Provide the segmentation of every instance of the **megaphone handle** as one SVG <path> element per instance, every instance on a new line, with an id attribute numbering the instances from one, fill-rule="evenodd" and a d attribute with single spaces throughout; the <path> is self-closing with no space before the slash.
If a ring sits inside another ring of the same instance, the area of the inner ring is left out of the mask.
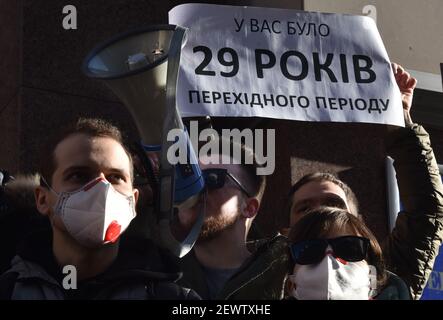
<path id="1" fill-rule="evenodd" d="M 199 236 L 201 228 L 203 224 L 204 218 L 206 211 L 206 194 L 202 193 L 203 200 L 203 204 L 200 208 L 200 211 L 196 221 L 186 237 L 182 242 L 177 241 L 175 237 L 172 235 L 170 225 L 171 221 L 167 220 L 162 220 L 159 222 L 160 232 L 160 236 L 162 239 L 162 244 L 173 253 L 177 257 L 181 258 L 187 254 L 193 247 Z"/>
<path id="2" fill-rule="evenodd" d="M 168 160 L 167 156 L 169 148 L 174 142 L 167 139 L 169 131 L 175 128 L 183 128 L 183 124 L 176 105 L 176 87 L 179 68 L 182 42 L 186 31 L 184 28 L 177 26 L 172 37 L 168 57 L 168 63 L 166 89 L 166 105 L 165 120 L 163 126 L 162 145 L 164 148 L 161 153 L 160 168 L 160 191 L 159 195 L 160 199 L 160 220 L 164 219 L 171 220 L 173 216 L 174 189 L 174 176 L 175 172 L 174 167 Z"/>
<path id="3" fill-rule="evenodd" d="M 175 178 L 175 170 L 173 166 L 172 169 L 164 170 L 160 171 L 159 199 L 160 219 L 167 217 L 172 217 L 173 206 L 174 200 Z"/>

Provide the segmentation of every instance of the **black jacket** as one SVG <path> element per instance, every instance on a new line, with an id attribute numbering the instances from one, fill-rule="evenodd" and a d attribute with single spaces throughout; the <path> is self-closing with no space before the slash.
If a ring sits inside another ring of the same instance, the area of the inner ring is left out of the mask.
<path id="1" fill-rule="evenodd" d="M 56 262 L 52 252 L 52 234 L 48 231 L 34 234 L 25 241 L 17 256 L 13 259 L 11 269 L 0 277 L 0 299 L 27 300 L 106 300 L 110 299 L 165 300 L 199 299 L 198 295 L 191 290 L 179 286 L 174 283 L 181 277 L 173 257 L 166 254 L 151 242 L 131 239 L 121 239 L 118 256 L 111 266 L 103 273 L 93 278 L 78 282 L 77 289 L 63 289 L 63 280 L 66 276 Z"/>

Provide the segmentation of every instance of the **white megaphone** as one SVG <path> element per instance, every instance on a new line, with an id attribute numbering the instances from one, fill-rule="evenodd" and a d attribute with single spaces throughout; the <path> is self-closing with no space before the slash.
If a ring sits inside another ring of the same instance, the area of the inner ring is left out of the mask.
<path id="1" fill-rule="evenodd" d="M 183 256 L 191 249 L 199 233 L 203 219 L 203 212 L 199 217 L 193 228 L 185 240 L 178 242 L 172 235 L 170 231 L 170 223 L 173 218 L 174 206 L 184 205 L 191 206 L 197 199 L 204 186 L 202 175 L 197 159 L 182 122 L 176 103 L 176 86 L 179 67 L 181 49 L 186 30 L 178 26 L 172 25 L 160 25 L 148 27 L 119 35 L 93 49 L 83 63 L 83 71 L 89 77 L 104 80 L 106 83 L 129 110 L 136 125 L 142 140 L 141 143 L 145 151 L 161 151 L 159 196 L 158 203 L 160 236 L 164 245 L 179 257 Z M 172 129 L 182 129 L 187 140 L 187 148 L 188 162 L 184 164 L 171 165 L 167 158 L 167 150 L 176 142 L 167 140 L 167 134 Z"/>

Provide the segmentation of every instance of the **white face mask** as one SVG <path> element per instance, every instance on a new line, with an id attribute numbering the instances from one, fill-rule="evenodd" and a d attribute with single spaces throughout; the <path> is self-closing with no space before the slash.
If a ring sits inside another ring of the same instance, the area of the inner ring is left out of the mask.
<path id="1" fill-rule="evenodd" d="M 51 189 L 55 193 L 58 195 L 58 200 L 54 207 L 54 211 L 62 220 L 69 234 L 77 241 L 84 246 L 92 248 L 96 248 L 108 243 L 116 242 L 119 237 L 125 230 L 136 214 L 134 195 L 126 196 L 116 191 L 110 183 L 102 178 L 97 178 L 90 182 L 80 189 L 72 192 L 65 192 L 57 193 Z"/>
<path id="2" fill-rule="evenodd" d="M 374 275 L 370 275 L 370 271 L 375 269 L 370 267 L 366 261 L 352 262 L 346 262 L 342 260 L 338 260 L 330 255 L 326 255 L 320 263 L 311 265 L 296 265 L 294 269 L 294 274 L 289 276 L 289 280 L 295 285 L 292 294 L 296 299 L 303 300 L 368 300 L 372 294 L 371 287 L 374 287 Z"/>

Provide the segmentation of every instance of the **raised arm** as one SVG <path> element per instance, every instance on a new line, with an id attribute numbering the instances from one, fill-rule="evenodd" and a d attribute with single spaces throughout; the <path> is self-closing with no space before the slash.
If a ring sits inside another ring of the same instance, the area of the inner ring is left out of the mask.
<path id="1" fill-rule="evenodd" d="M 392 64 L 394 74 L 402 95 L 403 108 L 405 119 L 405 128 L 395 128 L 388 133 L 387 142 L 387 152 L 393 158 L 394 162 L 403 210 L 398 216 L 394 230 L 383 243 L 383 248 L 388 268 L 399 275 L 409 286 L 411 294 L 414 299 L 419 299 L 430 275 L 443 238 L 443 188 L 436 160 L 430 142 L 429 135 L 422 126 L 413 122 L 410 115 L 413 93 L 417 81 L 399 65 Z"/>

